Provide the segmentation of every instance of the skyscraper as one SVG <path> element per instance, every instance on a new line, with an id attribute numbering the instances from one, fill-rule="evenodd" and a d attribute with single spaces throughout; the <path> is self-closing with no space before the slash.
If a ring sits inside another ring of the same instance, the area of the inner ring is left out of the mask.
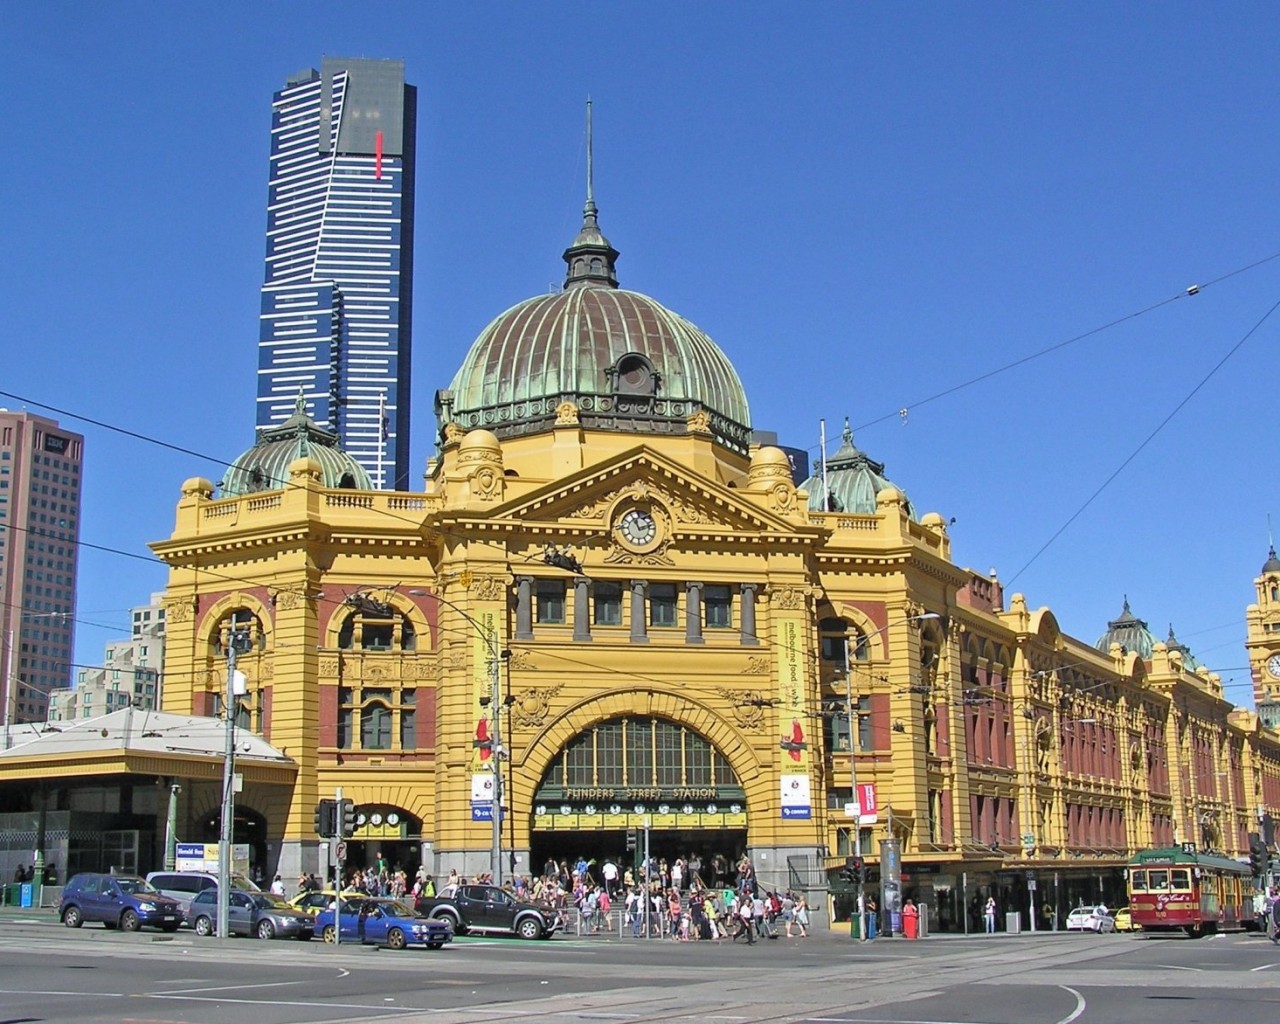
<path id="1" fill-rule="evenodd" d="M 277 425 L 294 413 L 299 389 L 316 423 L 338 433 L 342 447 L 364 467 L 376 487 L 408 488 L 416 106 L 416 87 L 404 84 L 404 61 L 324 57 L 319 73 L 311 68 L 292 76 L 273 100 L 265 277 L 262 292 L 256 422 L 260 428 Z"/>
<path id="2" fill-rule="evenodd" d="M 50 691 L 68 686 L 73 653 L 83 445 L 83 436 L 60 429 L 58 422 L 24 412 L 0 411 L 0 631 L 0 687 L 4 723 L 45 720 Z"/>

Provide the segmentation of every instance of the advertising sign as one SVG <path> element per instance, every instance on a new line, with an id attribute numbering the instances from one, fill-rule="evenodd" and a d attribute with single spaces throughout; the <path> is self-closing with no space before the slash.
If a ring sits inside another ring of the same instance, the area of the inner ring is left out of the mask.
<path id="1" fill-rule="evenodd" d="M 471 774 L 471 801 L 472 821 L 477 822 L 491 822 L 493 818 L 493 810 L 495 786 L 495 779 L 492 773 L 485 772 Z"/>
<path id="2" fill-rule="evenodd" d="M 859 783 L 857 787 L 857 795 L 858 799 L 854 802 L 857 807 L 858 820 L 860 824 L 874 824 L 877 820 L 878 807 L 875 783 Z"/>
<path id="3" fill-rule="evenodd" d="M 219 843 L 192 843 L 178 842 L 175 847 L 175 871 L 198 871 L 216 873 L 219 869 Z M 231 872 L 248 876 L 249 868 L 249 844 L 234 844 L 232 850 Z"/>
<path id="4" fill-rule="evenodd" d="M 801 819 L 810 819 L 812 815 L 810 782 L 809 775 L 790 774 L 781 776 L 781 817 L 786 820 Z"/>

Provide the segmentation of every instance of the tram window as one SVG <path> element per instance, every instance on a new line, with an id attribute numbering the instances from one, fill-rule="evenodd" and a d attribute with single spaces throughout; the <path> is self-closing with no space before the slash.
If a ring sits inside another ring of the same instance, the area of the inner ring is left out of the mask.
<path id="1" fill-rule="evenodd" d="M 1153 870 L 1149 872 L 1150 886 L 1150 891 L 1167 891 L 1169 887 L 1168 872 L 1164 870 Z"/>
<path id="2" fill-rule="evenodd" d="M 1188 869 L 1175 869 L 1171 872 L 1172 878 L 1172 888 L 1175 890 L 1191 890 L 1190 875 Z"/>
<path id="3" fill-rule="evenodd" d="M 1135 869 L 1131 871 L 1130 889 L 1132 893 L 1143 892 L 1147 891 L 1147 872 Z"/>

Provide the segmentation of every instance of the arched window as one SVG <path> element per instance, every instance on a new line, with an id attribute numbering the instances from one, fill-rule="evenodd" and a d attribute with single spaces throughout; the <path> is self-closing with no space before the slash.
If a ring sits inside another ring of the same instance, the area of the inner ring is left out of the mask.
<path id="1" fill-rule="evenodd" d="M 356 605 L 339 628 L 338 647 L 343 650 L 360 650 L 373 652 L 394 650 L 411 652 L 416 650 L 416 632 L 410 618 L 394 608 L 379 602 L 367 602 Z"/>
<path id="2" fill-rule="evenodd" d="M 220 617 L 210 634 L 210 646 L 214 654 L 225 657 L 227 653 L 226 645 L 234 632 L 247 634 L 247 651 L 243 645 L 238 653 L 266 650 L 266 635 L 259 617 L 248 608 L 241 607 L 227 612 Z"/>
<path id="3" fill-rule="evenodd" d="M 682 799 L 684 790 L 717 790 L 717 796 L 740 798 L 741 792 L 736 775 L 721 753 L 701 735 L 668 719 L 646 718 L 614 718 L 585 731 L 570 741 L 549 768 L 538 791 L 546 798 L 558 799 L 572 790 L 600 791 L 603 797 L 614 790 L 621 797 L 647 791 L 653 799 Z"/>

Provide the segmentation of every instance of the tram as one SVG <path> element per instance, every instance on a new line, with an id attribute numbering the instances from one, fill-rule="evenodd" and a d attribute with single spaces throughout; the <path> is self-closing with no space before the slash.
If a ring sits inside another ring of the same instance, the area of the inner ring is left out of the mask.
<path id="1" fill-rule="evenodd" d="M 1175 931 L 1181 930 L 1194 937 L 1221 930 L 1243 929 L 1253 925 L 1253 876 L 1249 864 L 1221 856 L 1199 853 L 1186 847 L 1143 850 L 1131 860 L 1127 870 L 1129 902 L 1132 921 L 1146 932 Z"/>

